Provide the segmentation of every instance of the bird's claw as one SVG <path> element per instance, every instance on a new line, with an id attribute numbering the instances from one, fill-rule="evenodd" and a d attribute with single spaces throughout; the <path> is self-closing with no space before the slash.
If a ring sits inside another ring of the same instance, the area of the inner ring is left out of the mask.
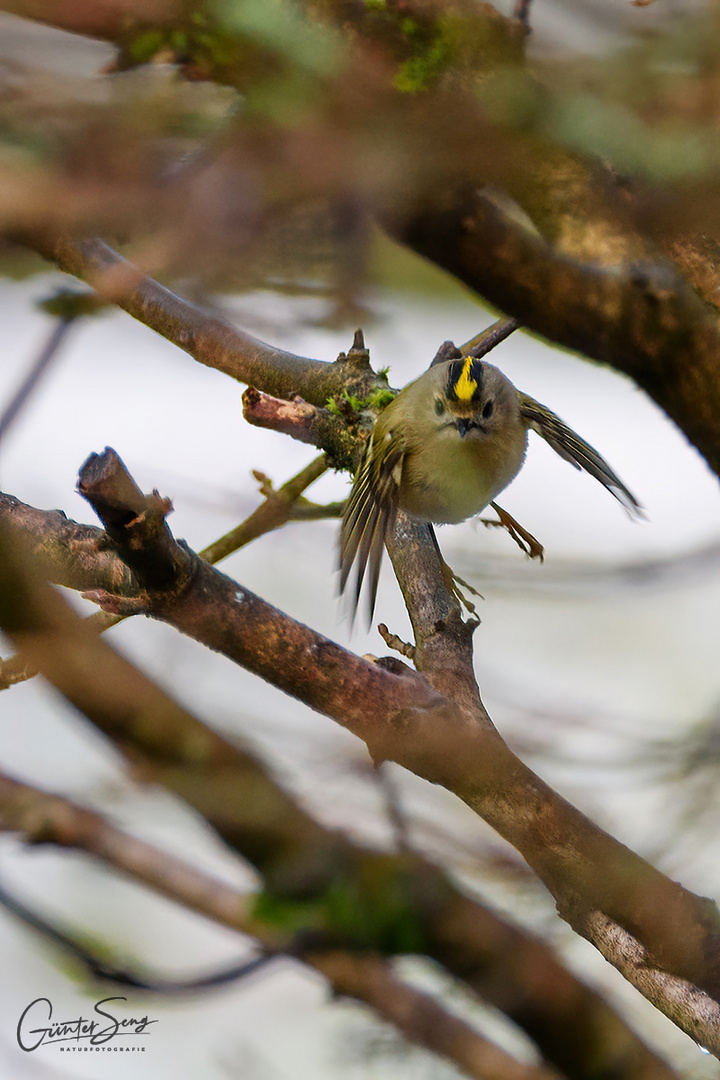
<path id="1" fill-rule="evenodd" d="M 453 572 L 450 566 L 442 558 L 442 573 L 445 585 L 450 593 L 470 616 L 480 622 L 476 612 L 476 605 L 461 590 L 465 590 L 474 596 L 484 600 L 484 597 L 472 586 Z"/>
<path id="2" fill-rule="evenodd" d="M 489 504 L 496 512 L 499 520 L 480 518 L 481 522 L 488 528 L 493 527 L 504 528 L 515 542 L 529 558 L 544 561 L 544 547 L 539 541 L 507 512 L 494 501 Z"/>

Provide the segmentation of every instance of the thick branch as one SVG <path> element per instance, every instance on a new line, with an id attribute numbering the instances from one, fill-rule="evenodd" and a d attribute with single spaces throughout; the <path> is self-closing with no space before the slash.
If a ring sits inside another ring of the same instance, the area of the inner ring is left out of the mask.
<path id="1" fill-rule="evenodd" d="M 99 239 L 75 240 L 37 234 L 22 240 L 66 271 L 89 283 L 103 299 L 111 301 L 204 364 L 274 396 L 289 400 L 298 395 L 313 404 L 322 406 L 332 397 L 345 391 L 364 399 L 379 384 L 364 353 L 351 351 L 333 363 L 304 358 L 270 346 L 175 294 L 144 274 Z"/>
<path id="2" fill-rule="evenodd" d="M 7 494 L 0 492 L 0 520 L 16 527 L 27 549 L 53 580 L 68 587 L 82 591 L 93 588 L 102 588 L 121 596 L 135 596 L 139 591 L 138 584 L 128 567 L 122 562 L 107 541 L 107 536 L 100 528 L 79 524 L 67 518 L 62 511 L 40 511 Z"/>
<path id="3" fill-rule="evenodd" d="M 442 1009 L 430 995 L 410 987 L 394 975 L 386 964 L 376 957 L 364 957 L 345 952 L 334 952 L 315 956 L 313 964 L 329 978 L 337 991 L 367 1003 L 381 1016 L 390 1022 L 413 1043 L 422 1046 L 455 1062 L 466 1075 L 479 1077 L 483 1080 L 560 1080 L 558 1073 L 547 1067 L 522 1064 L 487 1040 L 478 1036 L 468 1024 Z"/>
<path id="4" fill-rule="evenodd" d="M 487 724 L 488 728 L 494 730 L 490 719 L 481 703 L 473 667 L 472 636 L 478 624 L 476 620 L 464 621 L 458 599 L 448 591 L 447 574 L 450 570 L 441 558 L 429 526 L 415 521 L 405 514 L 399 514 L 395 533 L 387 540 L 387 546 L 411 619 L 415 641 L 414 662 L 437 690 L 460 705 L 466 713 Z"/>
<path id="5" fill-rule="evenodd" d="M 702 1046 L 706 1031 L 720 1032 L 720 1006 L 718 1002 L 681 978 L 657 970 L 641 945 L 621 927 L 598 911 L 587 916 L 583 915 L 584 934 L 618 969 L 624 977 L 658 1008 L 663 1008 L 662 1002 L 673 1002 L 678 1024 Z M 715 1041 L 708 1049 L 718 1057 L 718 1046 Z"/>
<path id="6" fill-rule="evenodd" d="M 143 0 L 142 6 L 135 0 L 94 0 L 80 3 L 76 0 L 2 0 L 0 10 L 35 20 L 46 22 L 51 25 L 75 33 L 113 40 L 128 33 L 130 26 L 137 30 L 142 27 L 164 25 L 174 27 L 183 14 L 186 5 L 180 0 Z"/>
<path id="7" fill-rule="evenodd" d="M 327 409 L 315 406 L 298 397 L 288 401 L 262 393 L 252 386 L 243 393 L 243 415 L 245 420 L 252 425 L 273 430 L 291 437 L 300 442 L 315 446 L 323 450 L 335 468 L 352 470 L 356 464 L 357 452 L 357 439 L 350 435 L 347 424 Z"/>

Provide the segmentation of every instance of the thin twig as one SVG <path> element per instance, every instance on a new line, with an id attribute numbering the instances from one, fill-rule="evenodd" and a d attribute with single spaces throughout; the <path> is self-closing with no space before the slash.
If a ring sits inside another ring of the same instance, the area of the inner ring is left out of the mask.
<path id="1" fill-rule="evenodd" d="M 529 21 L 529 13 L 531 4 L 531 0 L 515 0 L 515 4 L 513 14 L 513 18 L 522 24 L 529 33 L 530 28 Z"/>
<path id="2" fill-rule="evenodd" d="M 277 490 L 267 490 L 264 502 L 247 518 L 232 530 L 200 551 L 200 557 L 214 565 L 247 544 L 261 536 L 282 526 L 293 518 L 295 504 L 305 490 L 327 471 L 328 466 L 324 455 L 320 455 Z"/>
<path id="3" fill-rule="evenodd" d="M 164 994 L 174 994 L 214 988 L 238 981 L 252 974 L 275 958 L 272 953 L 265 953 L 222 970 L 184 980 L 172 980 L 131 971 L 128 967 L 116 965 L 107 959 L 92 952 L 67 932 L 58 928 L 55 924 L 29 907 L 0 884 L 0 905 L 21 921 L 25 925 L 39 932 L 45 938 L 61 948 L 80 962 L 92 978 L 106 980 L 138 990 Z"/>
<path id="4" fill-rule="evenodd" d="M 470 356 L 480 359 L 508 337 L 522 325 L 514 318 L 501 318 L 461 346 L 460 351 L 463 357 Z"/>
<path id="5" fill-rule="evenodd" d="M 395 847 L 398 852 L 407 852 L 412 851 L 412 846 L 407 816 L 403 809 L 398 788 L 393 778 L 390 774 L 388 763 L 383 763 L 373 770 L 373 776 L 382 796 L 388 820 L 392 827 L 395 843 Z"/>
<path id="6" fill-rule="evenodd" d="M 11 400 L 0 416 L 0 443 L 6 435 L 9 429 L 36 388 L 57 354 L 60 346 L 76 318 L 72 317 L 56 320 L 47 342 Z"/>

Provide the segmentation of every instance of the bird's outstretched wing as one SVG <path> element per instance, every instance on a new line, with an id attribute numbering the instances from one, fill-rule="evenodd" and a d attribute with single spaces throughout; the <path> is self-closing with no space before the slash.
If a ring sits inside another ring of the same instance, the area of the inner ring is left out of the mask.
<path id="1" fill-rule="evenodd" d="M 342 518 L 340 549 L 340 592 L 344 591 L 352 566 L 356 562 L 356 575 L 353 602 L 353 617 L 357 609 L 366 569 L 369 568 L 368 595 L 370 622 L 373 615 L 385 537 L 394 526 L 397 512 L 398 491 L 405 452 L 402 441 L 387 432 L 380 447 L 371 436 L 357 475 Z"/>
<path id="2" fill-rule="evenodd" d="M 630 515 L 637 518 L 644 517 L 641 505 L 599 453 L 561 420 L 556 414 L 529 396 L 519 393 L 521 413 L 529 428 L 537 432 L 552 448 L 557 454 L 577 468 L 585 470 L 596 479 L 620 501 Z"/>

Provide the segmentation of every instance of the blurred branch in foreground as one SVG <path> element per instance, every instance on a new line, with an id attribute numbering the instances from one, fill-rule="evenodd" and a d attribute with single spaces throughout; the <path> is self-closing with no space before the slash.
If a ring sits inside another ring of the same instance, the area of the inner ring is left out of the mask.
<path id="1" fill-rule="evenodd" d="M 0 828 L 21 833 L 31 844 L 48 843 L 81 850 L 167 897 L 217 922 L 251 936 L 274 952 L 274 930 L 252 915 L 253 895 L 242 894 L 177 858 L 112 826 L 107 820 L 60 797 L 20 783 L 7 776 L 0 776 Z M 560 1074 L 553 1069 L 520 1063 L 474 1030 L 471 1025 L 448 1011 L 430 995 L 417 990 L 394 975 L 387 961 L 370 953 L 355 955 L 340 949 L 294 948 L 291 941 L 286 951 L 323 974 L 337 994 L 368 1005 L 382 1019 L 394 1025 L 410 1041 L 451 1061 L 467 1076 L 482 1080 L 490 1076 L 503 1080 L 559 1080 Z M 162 993 L 208 988 L 255 971 L 262 960 L 254 960 L 235 970 L 182 984 L 161 981 L 150 987 L 144 978 L 129 981 L 138 988 Z M 87 953 L 75 947 L 67 934 L 48 933 L 42 919 L 30 918 L 35 928 L 87 964 Z M 90 958 L 93 976 L 127 985 L 125 975 L 112 965 Z"/>

